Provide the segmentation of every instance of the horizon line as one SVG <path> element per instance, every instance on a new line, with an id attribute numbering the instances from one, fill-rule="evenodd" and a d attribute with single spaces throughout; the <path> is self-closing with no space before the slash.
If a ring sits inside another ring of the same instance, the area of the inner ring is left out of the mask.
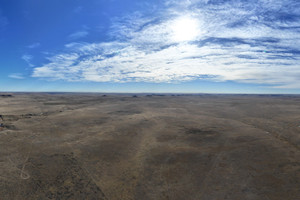
<path id="1" fill-rule="evenodd" d="M 297 96 L 300 95 L 300 93 L 232 93 L 222 92 L 218 93 L 214 92 L 190 92 L 93 92 L 79 91 L 73 92 L 75 91 L 0 91 L 0 95 L 2 93 L 62 93 L 60 94 L 66 93 L 81 94 L 79 93 L 90 94 L 166 94 L 170 95 L 174 94 L 178 95 L 182 94 L 187 95 L 187 94 L 194 95 L 293 95 Z"/>

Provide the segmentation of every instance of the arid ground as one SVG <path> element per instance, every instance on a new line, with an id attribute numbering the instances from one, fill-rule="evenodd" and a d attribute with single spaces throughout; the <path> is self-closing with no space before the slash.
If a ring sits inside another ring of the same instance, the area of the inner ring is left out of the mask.
<path id="1" fill-rule="evenodd" d="M 158 199 L 187 200 L 300 200 L 300 96 L 286 95 L 164 95 L 100 94 L 43 93 L 0 93 L 0 200 L 60 199 L 81 200 L 85 199 L 128 200 L 154 200 Z"/>

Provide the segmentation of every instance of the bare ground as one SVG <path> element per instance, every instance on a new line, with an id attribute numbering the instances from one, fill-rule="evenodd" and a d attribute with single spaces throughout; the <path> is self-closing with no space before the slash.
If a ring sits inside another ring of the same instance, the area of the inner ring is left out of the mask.
<path id="1" fill-rule="evenodd" d="M 207 200 L 223 199 L 236 200 L 296 200 L 300 199 L 300 96 L 242 95 L 128 95 L 75 94 L 18 93 L 14 94 L 1 94 L 0 99 L 0 199 L 93 199 L 122 200 L 136 199 Z"/>

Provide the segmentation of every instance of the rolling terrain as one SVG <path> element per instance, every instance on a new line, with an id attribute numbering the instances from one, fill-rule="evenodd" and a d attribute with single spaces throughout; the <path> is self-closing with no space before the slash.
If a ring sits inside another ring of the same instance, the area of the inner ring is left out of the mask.
<path id="1" fill-rule="evenodd" d="M 210 200 L 220 199 L 239 200 L 300 200 L 300 96 L 284 95 L 213 95 L 203 94 L 197 95 L 113 94 L 47 93 L 2 93 L 0 99 L 0 199 L 82 199 L 129 200 L 133 199 Z"/>

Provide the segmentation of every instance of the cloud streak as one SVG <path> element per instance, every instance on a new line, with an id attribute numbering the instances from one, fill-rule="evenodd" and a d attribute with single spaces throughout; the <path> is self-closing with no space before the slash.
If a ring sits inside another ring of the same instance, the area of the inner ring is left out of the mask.
<path id="1" fill-rule="evenodd" d="M 32 49 L 40 47 L 41 44 L 39 43 L 34 43 L 29 45 L 28 44 L 27 48 Z"/>
<path id="2" fill-rule="evenodd" d="M 300 67 L 299 63 L 300 55 L 300 5 L 297 1 L 291 0 L 284 1 L 272 0 L 241 1 L 237 0 L 224 1 L 218 0 L 199 0 L 179 1 L 171 0 L 165 2 L 165 8 L 150 16 L 138 12 L 115 20 L 110 30 L 111 41 L 99 43 L 70 43 L 65 45 L 65 49 L 60 53 L 48 59 L 48 63 L 34 69 L 32 76 L 54 80 L 110 82 L 174 82 L 189 81 L 199 79 L 207 79 L 213 81 L 233 81 L 247 83 L 266 84 L 276 88 L 300 88 Z"/>
<path id="3" fill-rule="evenodd" d="M 73 33 L 68 36 L 69 39 L 71 40 L 75 40 L 86 37 L 86 35 L 87 37 L 89 33 L 86 31 L 79 31 L 74 33 Z"/>
<path id="4" fill-rule="evenodd" d="M 24 79 L 24 76 L 22 74 L 18 73 L 15 73 L 11 74 L 7 77 L 14 79 Z"/>
<path id="5" fill-rule="evenodd" d="M 21 58 L 22 59 L 31 67 L 35 67 L 34 66 L 31 62 L 31 61 L 33 58 L 33 56 L 28 54 L 24 54 Z"/>

